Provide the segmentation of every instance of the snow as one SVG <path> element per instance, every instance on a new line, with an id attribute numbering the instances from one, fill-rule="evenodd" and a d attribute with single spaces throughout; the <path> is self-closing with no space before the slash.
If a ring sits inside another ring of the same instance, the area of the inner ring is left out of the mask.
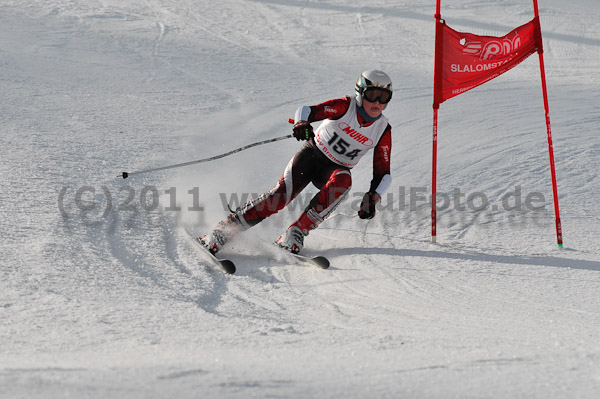
<path id="1" fill-rule="evenodd" d="M 594 0 L 539 0 L 565 248 L 557 249 L 538 59 L 535 55 L 505 75 L 443 104 L 440 110 L 438 189 L 448 200 L 438 214 L 438 244 L 429 244 L 434 1 L 289 0 L 205 1 L 179 0 L 3 0 L 0 6 L 1 237 L 0 258 L 0 398 L 248 398 L 502 398 L 596 398 L 600 392 L 600 218 L 595 210 L 599 192 L 600 148 L 600 46 L 599 3 Z M 349 94 L 360 71 L 380 67 L 391 75 L 396 91 L 386 113 L 393 126 L 393 186 L 374 220 L 366 222 L 352 216 L 372 176 L 369 155 L 354 169 L 351 199 L 306 240 L 306 253 L 329 256 L 333 266 L 328 271 L 294 264 L 270 246 L 317 190 L 234 241 L 225 254 L 237 263 L 238 273 L 228 277 L 205 263 L 185 237 L 184 226 L 201 233 L 226 215 L 226 205 L 271 188 L 300 144 L 293 139 L 267 144 L 213 162 L 119 179 L 118 174 L 214 156 L 251 143 L 291 133 L 287 121 L 298 107 Z M 442 15 L 451 27 L 479 34 L 502 35 L 533 18 L 531 2 L 494 0 L 482 2 L 456 0 L 442 2 Z"/>

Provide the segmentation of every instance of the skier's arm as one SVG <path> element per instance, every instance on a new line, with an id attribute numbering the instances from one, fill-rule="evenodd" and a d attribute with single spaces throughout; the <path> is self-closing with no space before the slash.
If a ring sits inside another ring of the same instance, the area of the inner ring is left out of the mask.
<path id="1" fill-rule="evenodd" d="M 384 133 L 374 150 L 373 165 L 373 178 L 371 182 L 369 192 L 365 193 L 358 214 L 361 219 L 370 219 L 374 217 L 376 212 L 375 206 L 380 200 L 382 196 L 390 187 L 392 180 L 390 172 L 391 136 L 391 126 L 388 124 Z"/>
<path id="2" fill-rule="evenodd" d="M 344 97 L 344 98 L 329 100 L 314 106 L 302 106 L 298 108 L 295 114 L 294 123 L 295 125 L 302 122 L 309 123 L 326 119 L 338 119 L 345 114 L 349 107 L 351 99 L 350 97 Z"/>
<path id="3" fill-rule="evenodd" d="M 388 124 L 384 133 L 374 150 L 373 163 L 373 178 L 370 187 L 369 192 L 376 193 L 381 197 L 390 187 L 392 179 L 390 171 L 390 162 L 392 141 L 391 138 L 391 126 Z"/>

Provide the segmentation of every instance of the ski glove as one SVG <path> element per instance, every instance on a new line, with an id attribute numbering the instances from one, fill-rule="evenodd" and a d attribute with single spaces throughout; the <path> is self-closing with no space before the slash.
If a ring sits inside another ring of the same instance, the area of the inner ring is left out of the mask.
<path id="1" fill-rule="evenodd" d="M 367 192 L 363 197 L 358 214 L 361 219 L 371 219 L 375 216 L 376 210 L 376 205 L 380 200 L 381 198 L 379 194 L 375 192 L 376 193 Z"/>
<path id="2" fill-rule="evenodd" d="M 298 141 L 303 140 L 308 140 L 314 136 L 313 129 L 309 122 L 305 121 L 299 121 L 293 125 L 293 135 Z"/>

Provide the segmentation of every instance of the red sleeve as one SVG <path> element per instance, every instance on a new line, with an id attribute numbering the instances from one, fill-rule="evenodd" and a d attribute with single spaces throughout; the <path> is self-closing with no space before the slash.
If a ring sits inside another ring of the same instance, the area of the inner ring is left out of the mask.
<path id="1" fill-rule="evenodd" d="M 381 175 L 390 174 L 390 161 L 392 141 L 391 136 L 391 126 L 388 124 L 385 131 L 380 140 L 376 146 L 374 150 L 373 163 L 373 175 Z"/>
<path id="2" fill-rule="evenodd" d="M 351 99 L 350 97 L 343 97 L 345 98 L 335 99 L 329 100 L 314 106 L 310 106 L 311 110 L 308 120 L 309 122 L 320 121 L 326 119 L 338 119 L 342 117 L 348 110 L 350 105 Z"/>
<path id="3" fill-rule="evenodd" d="M 388 124 L 384 133 L 374 150 L 373 163 L 373 177 L 370 186 L 370 192 L 375 192 L 385 175 L 390 174 L 391 176 L 390 169 L 391 141 L 391 126 Z"/>

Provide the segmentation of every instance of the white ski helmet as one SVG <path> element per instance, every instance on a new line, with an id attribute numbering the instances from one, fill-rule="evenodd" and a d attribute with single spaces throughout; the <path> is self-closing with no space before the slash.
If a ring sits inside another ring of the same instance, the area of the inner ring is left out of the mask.
<path id="1" fill-rule="evenodd" d="M 392 89 L 392 82 L 389 76 L 384 71 L 372 69 L 363 72 L 359 77 L 355 87 L 357 104 L 362 107 L 364 94 L 369 88 L 377 88 L 382 89 L 387 92 L 389 92 L 389 98 L 382 104 L 387 104 L 391 99 L 393 90 Z"/>

